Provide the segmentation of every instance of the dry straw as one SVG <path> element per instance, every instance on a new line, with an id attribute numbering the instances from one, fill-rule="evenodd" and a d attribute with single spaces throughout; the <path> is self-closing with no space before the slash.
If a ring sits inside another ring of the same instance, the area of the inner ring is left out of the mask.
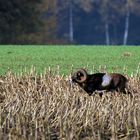
<path id="1" fill-rule="evenodd" d="M 118 93 L 105 93 L 101 99 L 98 95 L 89 96 L 77 86 L 72 86 L 70 80 L 70 76 L 61 76 L 59 73 L 59 67 L 56 69 L 58 70 L 56 75 L 52 72 L 50 68 L 45 70 L 44 74 L 36 74 L 34 66 L 31 71 L 23 74 L 22 73 L 14 75 L 10 70 L 5 76 L 1 76 L 0 81 L 0 139 L 6 139 L 17 140 L 21 139 L 50 140 L 54 139 L 67 140 L 86 140 L 110 139 L 114 140 L 121 139 L 131 139 L 133 140 L 140 139 L 140 78 L 137 73 L 137 76 L 128 77 L 129 79 L 129 89 L 133 94 L 133 98 L 127 95 L 123 95 Z"/>

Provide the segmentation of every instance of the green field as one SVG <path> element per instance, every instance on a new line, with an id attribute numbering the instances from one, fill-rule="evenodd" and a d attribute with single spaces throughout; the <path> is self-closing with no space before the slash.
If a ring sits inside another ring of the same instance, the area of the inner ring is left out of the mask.
<path id="1" fill-rule="evenodd" d="M 92 71 L 94 67 L 97 71 L 100 67 L 102 67 L 106 66 L 108 71 L 122 72 L 123 74 L 124 70 L 124 66 L 125 68 L 126 66 L 128 73 L 135 72 L 137 68 L 140 63 L 140 47 L 136 47 L 132 46 L 131 47 L 117 46 L 107 46 L 109 47 L 101 46 L 50 46 L 44 45 L 36 46 L 32 45 L 32 46 L 25 45 L 21 46 L 11 45 L 6 46 L 2 45 L 0 47 L 0 74 L 4 74 L 7 70 L 8 68 L 12 70 L 14 72 L 19 72 L 25 69 L 25 68 L 30 69 L 32 65 L 36 67 L 37 72 L 43 72 L 44 69 L 49 67 L 50 66 L 53 70 L 57 69 L 58 64 L 60 67 L 60 73 L 63 74 L 67 74 L 71 72 L 71 67 L 75 70 L 82 67 L 87 67 L 89 71 Z"/>

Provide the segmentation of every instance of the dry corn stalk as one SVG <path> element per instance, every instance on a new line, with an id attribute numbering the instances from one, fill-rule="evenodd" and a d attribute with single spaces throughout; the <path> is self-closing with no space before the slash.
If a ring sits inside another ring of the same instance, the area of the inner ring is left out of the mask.
<path id="1" fill-rule="evenodd" d="M 50 69 L 43 74 L 37 75 L 34 68 L 29 73 L 13 75 L 10 71 L 5 76 L 1 76 L 0 81 L 0 139 L 65 139 L 69 139 L 73 140 L 77 139 L 120 139 L 122 138 L 139 139 L 140 135 L 140 79 L 137 74 L 137 77 L 129 77 L 129 87 L 130 91 L 134 94 L 132 98 L 127 95 L 123 95 L 116 93 L 105 93 L 101 99 L 98 95 L 96 95 L 89 97 L 85 92 L 80 90 L 77 86 L 71 86 L 71 83 L 69 82 L 70 76 L 61 76 L 58 71 L 56 76 L 52 74 Z"/>

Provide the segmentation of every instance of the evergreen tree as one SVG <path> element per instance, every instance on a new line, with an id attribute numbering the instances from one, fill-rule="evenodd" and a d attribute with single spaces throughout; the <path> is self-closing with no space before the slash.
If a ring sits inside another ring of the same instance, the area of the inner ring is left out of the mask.
<path id="1" fill-rule="evenodd" d="M 12 1 L 6 0 L 1 0 L 0 3 L 0 18 L 1 16 L 0 25 L 0 42 L 4 44 L 12 43 L 14 44 L 19 43 L 19 44 L 31 42 L 30 38 L 32 35 L 34 33 L 39 31 L 40 23 L 41 25 L 40 17 L 40 13 L 38 9 L 38 5 L 42 2 L 39 0 L 29 0 L 31 1 L 25 0 L 10 0 Z"/>

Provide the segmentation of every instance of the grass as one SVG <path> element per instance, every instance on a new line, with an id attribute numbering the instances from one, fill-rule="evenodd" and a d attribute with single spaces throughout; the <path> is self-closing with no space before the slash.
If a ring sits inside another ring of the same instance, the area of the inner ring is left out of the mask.
<path id="1" fill-rule="evenodd" d="M 49 66 L 54 69 L 57 69 L 58 64 L 60 67 L 60 73 L 63 74 L 68 74 L 71 72 L 71 68 L 75 69 L 83 67 L 88 67 L 89 71 L 93 70 L 93 66 L 95 69 L 99 69 L 100 65 L 102 67 L 107 66 L 108 71 L 113 71 L 120 72 L 122 73 L 125 66 L 127 69 L 128 73 L 135 72 L 140 62 L 140 48 L 138 47 L 110 46 L 107 47 L 103 46 L 42 46 L 32 46 L 34 45 L 29 46 L 11 45 L 5 46 L 1 45 L 0 48 L 0 74 L 4 74 L 7 70 L 8 68 L 15 72 L 19 72 L 25 68 L 30 69 L 32 65 L 36 67 L 37 72 L 43 72 L 44 69 L 49 67 Z"/>

